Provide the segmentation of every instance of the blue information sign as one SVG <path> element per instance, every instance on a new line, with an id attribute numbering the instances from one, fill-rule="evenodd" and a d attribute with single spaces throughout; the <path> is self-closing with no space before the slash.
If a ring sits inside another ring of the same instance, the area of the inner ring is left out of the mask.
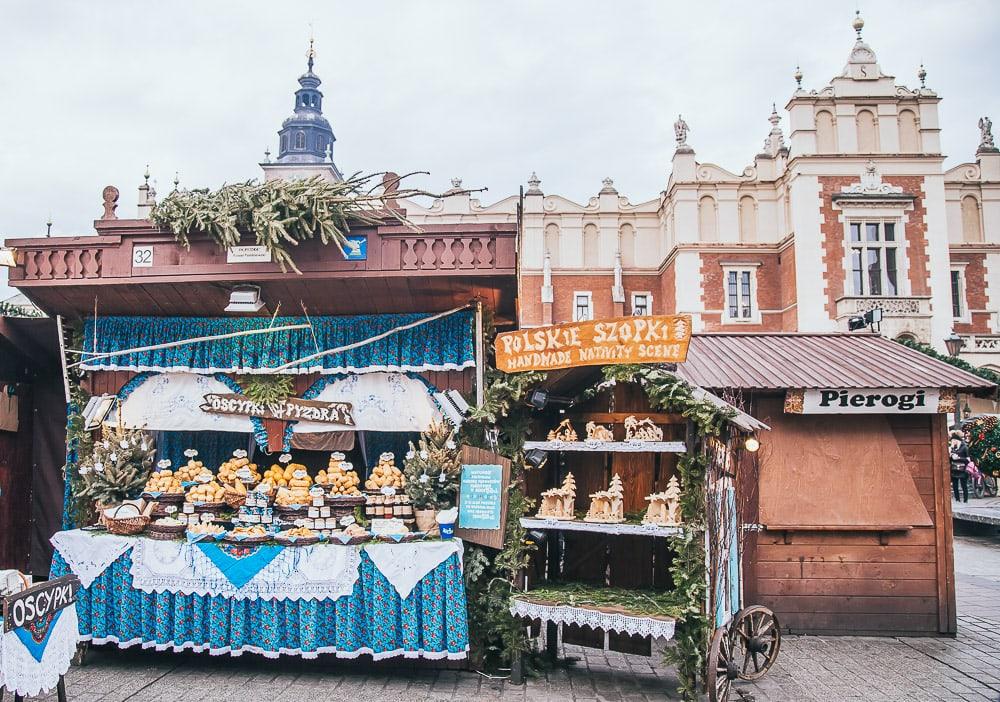
<path id="1" fill-rule="evenodd" d="M 345 259 L 349 261 L 363 261 L 367 259 L 367 237 L 362 235 L 348 235 L 346 243 L 344 247 L 345 251 Z"/>
<path id="2" fill-rule="evenodd" d="M 502 480 L 503 471 L 501 465 L 480 465 L 463 465 L 461 475 L 458 526 L 465 529 L 479 529 L 496 530 L 501 528 L 502 493 L 503 489 Z"/>

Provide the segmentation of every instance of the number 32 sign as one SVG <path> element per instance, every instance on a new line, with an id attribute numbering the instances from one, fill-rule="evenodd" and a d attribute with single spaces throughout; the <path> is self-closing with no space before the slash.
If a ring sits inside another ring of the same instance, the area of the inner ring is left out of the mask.
<path id="1" fill-rule="evenodd" d="M 153 246 L 149 245 L 134 245 L 132 255 L 132 267 L 153 267 Z"/>

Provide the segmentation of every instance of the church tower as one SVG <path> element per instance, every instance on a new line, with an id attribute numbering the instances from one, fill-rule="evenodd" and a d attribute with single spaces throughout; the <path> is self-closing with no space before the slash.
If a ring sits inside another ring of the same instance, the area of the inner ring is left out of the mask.
<path id="1" fill-rule="evenodd" d="M 323 94 L 319 89 L 322 80 L 313 72 L 315 52 L 312 38 L 307 56 L 307 70 L 298 80 L 300 87 L 295 93 L 294 113 L 284 121 L 279 132 L 279 153 L 276 161 L 261 163 L 266 179 L 285 178 L 301 178 L 319 175 L 332 180 L 342 180 L 342 176 L 333 161 L 333 145 L 336 140 L 328 120 L 323 116 L 322 109 Z"/>

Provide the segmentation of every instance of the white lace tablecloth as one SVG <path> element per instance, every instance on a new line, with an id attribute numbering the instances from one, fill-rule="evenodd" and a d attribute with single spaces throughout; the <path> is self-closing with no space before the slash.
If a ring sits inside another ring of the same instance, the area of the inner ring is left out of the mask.
<path id="1" fill-rule="evenodd" d="M 363 547 L 377 568 L 393 586 L 404 600 L 420 580 L 455 553 L 459 554 L 460 561 L 463 551 L 463 545 L 460 539 L 453 539 L 434 542 L 419 542 L 395 544 L 371 544 Z"/>
<path id="2" fill-rule="evenodd" d="M 613 612 L 605 612 L 588 608 L 532 602 L 515 598 L 510 604 L 510 611 L 515 617 L 552 622 L 559 624 L 576 625 L 598 630 L 611 631 L 622 634 L 650 636 L 654 639 L 672 639 L 675 632 L 675 621 L 671 619 L 636 616 Z"/>
<path id="3" fill-rule="evenodd" d="M 37 696 L 40 692 L 55 689 L 60 675 L 68 670 L 79 639 L 79 627 L 75 604 L 60 611 L 59 618 L 54 623 L 40 661 L 35 659 L 13 630 L 0 635 L 0 682 L 8 690 L 22 696 Z"/>
<path id="4" fill-rule="evenodd" d="M 113 562 L 131 548 L 131 565 L 132 586 L 145 592 L 175 592 L 208 596 L 222 595 L 236 599 L 334 599 L 351 594 L 360 574 L 361 548 L 365 550 L 377 568 L 403 598 L 407 598 L 418 582 L 455 553 L 462 559 L 463 545 L 460 539 L 394 544 L 384 543 L 355 546 L 322 545 L 281 548 L 277 556 L 245 583 L 238 586 L 225 576 L 197 545 L 179 541 L 160 541 L 138 537 L 123 537 L 74 530 L 56 533 L 51 541 L 73 572 L 80 577 L 83 586 L 87 587 Z"/>
<path id="5" fill-rule="evenodd" d="M 131 573 L 134 587 L 145 592 L 169 592 L 207 596 L 224 596 L 236 599 L 284 600 L 289 599 L 334 599 L 351 594 L 359 576 L 360 554 L 356 548 L 332 546 L 277 547 L 279 554 L 243 585 L 232 583 L 197 545 L 184 542 L 140 539 L 133 548 Z"/>
<path id="6" fill-rule="evenodd" d="M 66 562 L 72 572 L 78 576 L 83 587 L 89 587 L 96 578 L 109 566 L 136 543 L 137 537 L 118 536 L 103 532 L 90 532 L 77 529 L 58 532 L 51 537 L 50 542 Z"/>

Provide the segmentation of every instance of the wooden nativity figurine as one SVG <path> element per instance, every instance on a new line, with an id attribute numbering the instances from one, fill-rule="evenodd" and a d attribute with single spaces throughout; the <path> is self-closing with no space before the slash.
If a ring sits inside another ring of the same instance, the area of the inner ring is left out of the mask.
<path id="1" fill-rule="evenodd" d="M 681 490 L 676 476 L 671 476 L 665 491 L 651 494 L 645 498 L 650 503 L 643 520 L 643 524 L 651 524 L 661 526 L 677 526 L 681 525 L 680 500 Z"/>
<path id="2" fill-rule="evenodd" d="M 557 427 L 549 432 L 547 437 L 549 441 L 574 442 L 578 441 L 578 435 L 572 427 L 569 418 L 562 421 Z"/>
<path id="3" fill-rule="evenodd" d="M 591 501 L 589 509 L 583 521 L 597 523 L 619 523 L 624 522 L 623 498 L 624 494 L 622 481 L 617 473 L 612 478 L 607 490 L 599 491 L 590 495 Z"/>
<path id="4" fill-rule="evenodd" d="M 634 416 L 628 416 L 624 423 L 626 432 L 625 441 L 653 442 L 658 442 L 663 440 L 663 430 L 657 427 L 649 417 L 639 420 Z"/>
<path id="5" fill-rule="evenodd" d="M 613 433 L 611 429 L 603 425 L 591 421 L 586 424 L 586 437 L 587 441 L 604 442 L 610 442 L 614 441 Z"/>
<path id="6" fill-rule="evenodd" d="M 561 487 L 549 489 L 541 493 L 541 504 L 536 518 L 563 520 L 573 520 L 575 516 L 575 504 L 576 488 L 574 476 L 570 471 L 566 477 Z"/>

